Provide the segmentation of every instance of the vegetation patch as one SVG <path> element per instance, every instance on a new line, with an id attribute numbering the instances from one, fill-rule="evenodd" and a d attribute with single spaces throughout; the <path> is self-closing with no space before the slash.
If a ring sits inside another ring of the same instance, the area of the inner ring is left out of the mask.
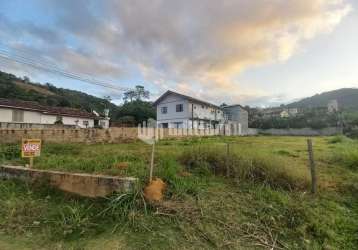
<path id="1" fill-rule="evenodd" d="M 41 183 L 32 185 L 16 181 L 0 181 L 0 249 L 105 249 L 121 247 L 128 249 L 166 249 L 171 246 L 187 249 L 357 249 L 358 207 L 357 190 L 358 174 L 356 170 L 344 164 L 344 160 L 331 156 L 356 147 L 356 141 L 329 143 L 330 138 L 314 137 L 313 141 L 319 187 L 317 195 L 309 194 L 307 142 L 305 137 L 261 137 L 218 137 L 194 139 L 168 140 L 168 144 L 160 142 L 156 145 L 154 176 L 162 179 L 168 185 L 162 202 L 151 204 L 147 203 L 142 192 L 143 188 L 148 182 L 151 147 L 143 143 L 78 145 L 74 144 L 45 144 L 41 157 L 35 159 L 35 168 L 63 169 L 75 172 L 80 171 L 139 177 L 141 181 L 134 193 L 116 194 L 106 198 L 88 199 L 61 192 Z M 15 153 L 5 161 L 10 164 L 21 163 L 18 155 Z M 1 145 L 2 152 L 8 148 L 15 145 Z"/>
<path id="2" fill-rule="evenodd" d="M 250 154 L 247 152 L 242 152 L 236 151 L 229 154 L 222 149 L 206 147 L 198 147 L 185 151 L 180 157 L 180 161 L 191 171 L 206 175 L 210 173 L 229 176 L 239 180 L 247 180 L 259 183 L 267 184 L 273 187 L 277 187 L 291 190 L 294 189 L 305 189 L 308 185 L 308 177 L 306 171 L 301 171 L 293 166 L 288 166 L 283 159 L 262 153 L 258 154 Z"/>

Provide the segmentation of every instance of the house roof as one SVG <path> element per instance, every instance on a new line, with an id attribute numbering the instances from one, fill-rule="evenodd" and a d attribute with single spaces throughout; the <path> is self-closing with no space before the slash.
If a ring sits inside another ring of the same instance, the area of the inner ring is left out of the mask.
<path id="1" fill-rule="evenodd" d="M 152 104 L 156 106 L 157 105 L 166 97 L 171 94 L 173 94 L 184 98 L 189 100 L 193 102 L 199 103 L 210 106 L 217 108 L 221 108 L 220 107 L 214 104 L 195 98 L 182 94 L 169 90 L 168 90 L 156 100 L 156 101 Z"/>
<path id="2" fill-rule="evenodd" d="M 233 104 L 235 105 L 227 105 L 222 107 L 224 110 L 226 108 L 239 107 L 244 110 L 247 111 L 246 108 L 245 109 L 242 105 L 238 104 Z"/>
<path id="3" fill-rule="evenodd" d="M 44 114 L 53 115 L 66 116 L 73 117 L 88 118 L 92 118 L 93 119 L 98 117 L 94 114 L 78 109 L 63 107 L 55 107 L 40 105 L 39 103 L 30 101 L 24 101 L 12 99 L 6 99 L 0 98 L 0 107 L 25 110 L 39 112 Z"/>

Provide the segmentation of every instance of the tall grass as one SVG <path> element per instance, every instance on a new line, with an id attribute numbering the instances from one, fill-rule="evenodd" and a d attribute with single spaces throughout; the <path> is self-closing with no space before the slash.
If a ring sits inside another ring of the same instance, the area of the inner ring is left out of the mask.
<path id="1" fill-rule="evenodd" d="M 135 222 L 134 216 L 140 214 L 146 214 L 147 206 L 141 194 L 139 187 L 131 193 L 119 194 L 115 194 L 106 198 L 91 199 L 74 196 L 56 190 L 44 184 L 30 185 L 15 181 L 1 181 L 0 186 L 0 232 L 19 235 L 31 232 L 44 233 L 49 238 L 53 240 L 65 239 L 74 240 L 84 235 L 88 235 L 96 234 L 103 230 L 107 230 L 120 225 L 132 226 Z"/>
<path id="2" fill-rule="evenodd" d="M 333 161 L 353 170 L 358 170 L 358 143 L 349 143 L 340 146 L 335 150 L 332 157 Z"/>
<path id="3" fill-rule="evenodd" d="M 254 182 L 267 184 L 273 187 L 278 187 L 290 190 L 297 189 L 305 189 L 308 185 L 308 175 L 307 170 L 292 166 L 282 158 L 262 152 L 250 153 L 247 151 L 237 151 L 227 154 L 224 148 L 212 147 L 193 147 L 193 148 L 184 152 L 179 159 L 190 170 L 202 174 L 206 174 L 209 172 L 219 175 L 228 175 L 239 180 L 246 180 Z"/>
<path id="4" fill-rule="evenodd" d="M 328 143 L 333 144 L 335 145 L 333 146 L 332 144 L 333 151 L 329 159 L 333 162 L 343 166 L 352 170 L 358 170 L 358 140 L 354 140 L 349 138 L 345 136 L 335 136 L 328 140 Z"/>

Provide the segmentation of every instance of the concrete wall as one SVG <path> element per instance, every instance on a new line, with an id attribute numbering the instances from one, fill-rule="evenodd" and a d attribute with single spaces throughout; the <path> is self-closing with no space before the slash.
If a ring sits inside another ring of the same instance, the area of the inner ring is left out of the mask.
<path id="1" fill-rule="evenodd" d="M 330 128 L 316 129 L 309 128 L 295 129 L 255 129 L 249 128 L 247 134 L 250 135 L 256 135 L 260 134 L 271 135 L 280 135 L 285 136 L 283 135 L 294 136 L 328 136 L 340 134 L 342 133 L 341 129 L 334 127 L 328 127 Z"/>
<path id="2" fill-rule="evenodd" d="M 123 128 L 114 127 L 107 129 L 80 129 L 62 128 L 60 129 L 56 128 L 34 129 L 36 128 L 28 129 L 0 129 L 0 143 L 20 143 L 23 138 L 27 138 L 40 139 L 45 142 L 64 143 L 112 143 L 132 141 L 141 138 L 145 139 L 148 134 L 145 129 L 122 127 Z M 225 128 L 221 125 L 214 129 L 192 129 L 188 128 L 176 129 L 159 129 L 158 131 L 161 135 L 161 139 L 165 138 L 189 136 L 202 136 L 225 135 L 245 135 L 241 130 L 241 126 L 238 124 L 228 124 Z M 147 131 L 153 132 L 153 128 Z M 236 127 L 236 133 L 235 130 L 235 125 Z"/>
<path id="3" fill-rule="evenodd" d="M 99 143 L 104 142 L 109 143 L 120 142 L 137 139 L 138 132 L 138 128 L 110 128 L 108 129 L 0 129 L 0 143 L 17 143 L 21 142 L 22 138 L 32 138 L 41 139 L 45 142 L 68 143 Z"/>
<path id="4" fill-rule="evenodd" d="M 0 166 L 0 179 L 19 179 L 27 182 L 46 181 L 51 185 L 64 191 L 69 192 L 83 196 L 92 197 L 104 197 L 113 193 L 114 192 L 130 192 L 134 190 L 138 182 L 138 178 L 128 177 L 119 177 L 98 175 L 73 173 L 55 171 L 31 169 L 18 166 Z"/>

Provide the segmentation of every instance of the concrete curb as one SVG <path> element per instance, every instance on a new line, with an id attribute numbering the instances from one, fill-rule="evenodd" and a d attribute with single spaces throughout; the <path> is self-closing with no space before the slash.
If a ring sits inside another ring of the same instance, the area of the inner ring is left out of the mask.
<path id="1" fill-rule="evenodd" d="M 116 192 L 121 192 L 123 193 L 133 191 L 138 182 L 138 179 L 133 177 L 120 177 L 79 173 L 73 173 L 47 170 L 31 169 L 20 166 L 0 166 L 0 179 L 19 179 L 27 182 L 46 181 L 52 186 L 56 187 L 64 191 L 88 197 L 104 197 Z"/>

